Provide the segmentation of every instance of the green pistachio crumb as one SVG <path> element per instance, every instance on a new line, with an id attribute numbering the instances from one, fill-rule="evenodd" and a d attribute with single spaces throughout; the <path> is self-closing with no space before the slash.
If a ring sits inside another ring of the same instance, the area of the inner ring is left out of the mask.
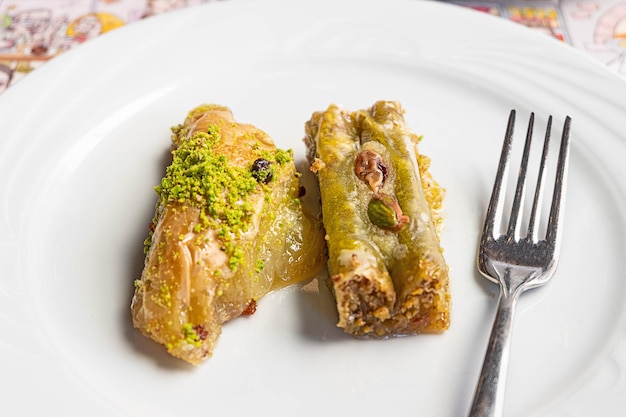
<path id="1" fill-rule="evenodd" d="M 184 340 L 189 344 L 193 345 L 197 347 L 201 345 L 201 339 L 191 323 L 184 323 L 183 328 L 182 327 Z"/>
<path id="2" fill-rule="evenodd" d="M 264 261 L 259 259 L 259 260 L 256 261 L 255 266 L 255 270 L 258 274 L 264 267 Z"/>
<path id="3" fill-rule="evenodd" d="M 152 239 L 153 235 L 151 232 L 148 237 L 145 239 L 143 243 L 144 247 L 144 255 L 146 255 L 149 251 L 150 248 L 152 244 Z"/>
<path id="4" fill-rule="evenodd" d="M 289 150 L 277 150 L 275 154 L 275 158 L 276 162 L 280 165 L 290 162 L 293 160 L 293 152 L 290 148 Z"/>
<path id="5" fill-rule="evenodd" d="M 227 250 L 230 254 L 229 263 L 231 270 L 236 271 L 238 267 L 242 262 L 244 257 L 244 253 L 241 246 L 227 245 Z M 233 246 L 229 250 L 228 246 Z"/>
<path id="6" fill-rule="evenodd" d="M 167 283 L 163 283 L 160 288 L 160 297 L 159 304 L 163 306 L 171 307 L 171 294 L 170 289 Z"/>
<path id="7" fill-rule="evenodd" d="M 249 167 L 241 167 L 232 165 L 226 156 L 215 153 L 214 148 L 221 142 L 220 124 L 209 125 L 206 131 L 200 131 L 190 134 L 189 128 L 181 124 L 171 128 L 172 138 L 175 148 L 172 152 L 172 163 L 168 166 L 160 184 L 154 188 L 159 197 L 159 206 L 171 203 L 183 204 L 183 210 L 190 206 L 199 209 L 200 220 L 193 228 L 193 233 L 199 234 L 208 229 L 217 230 L 217 237 L 223 244 L 223 250 L 228 254 L 230 267 L 234 272 L 244 259 L 242 248 L 235 244 L 227 244 L 236 241 L 239 235 L 246 232 L 250 226 L 254 210 L 250 198 L 254 194 L 263 193 L 265 198 L 271 198 L 271 189 L 253 176 Z M 281 170 L 280 166 L 293 161 L 293 151 L 277 149 L 273 150 L 262 149 L 259 143 L 254 143 L 253 148 L 258 156 L 268 160 L 272 169 L 267 175 L 273 175 L 276 170 Z M 188 113 L 188 118 L 196 117 L 207 110 L 208 106 L 200 106 Z M 144 242 L 144 250 L 147 255 L 152 243 L 152 232 Z M 157 220 L 158 208 L 154 218 L 154 224 Z M 181 234 L 177 237 L 182 240 L 186 237 Z"/>

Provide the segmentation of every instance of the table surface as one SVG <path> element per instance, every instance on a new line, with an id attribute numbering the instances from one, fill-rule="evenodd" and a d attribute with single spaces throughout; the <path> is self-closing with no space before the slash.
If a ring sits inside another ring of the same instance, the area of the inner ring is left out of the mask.
<path id="1" fill-rule="evenodd" d="M 54 57 L 73 47 L 114 29 L 156 15 L 183 8 L 219 0 L 0 0 L 0 94 Z M 542 32 L 578 49 L 604 64 L 611 70 L 626 77 L 626 0 L 501 0 L 497 1 L 457 0 L 448 2 L 506 18 Z"/>

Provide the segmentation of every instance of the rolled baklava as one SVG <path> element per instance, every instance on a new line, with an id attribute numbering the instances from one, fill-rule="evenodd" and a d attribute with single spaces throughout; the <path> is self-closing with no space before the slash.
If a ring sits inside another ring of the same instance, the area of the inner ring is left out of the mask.
<path id="1" fill-rule="evenodd" d="M 324 111 L 315 112 L 305 126 L 305 143 L 311 170 L 316 173 L 319 184 L 323 219 L 328 249 L 329 284 L 336 301 L 339 326 L 347 333 L 360 337 L 383 337 L 421 333 L 436 333 L 444 331 L 449 327 L 451 305 L 448 269 L 440 243 L 441 212 L 444 190 L 433 178 L 429 170 L 430 159 L 418 152 L 419 137 L 411 131 L 404 118 L 404 110 L 398 101 L 378 101 L 371 108 L 352 112 L 333 104 Z"/>
<path id="2" fill-rule="evenodd" d="M 254 313 L 259 299 L 271 291 L 313 277 L 325 264 L 325 247 L 323 230 L 317 218 L 307 215 L 300 201 L 302 189 L 291 151 L 278 149 L 266 133 L 254 126 L 237 122 L 227 107 L 216 105 L 201 105 L 190 111 L 183 123 L 172 128 L 172 160 L 156 190 L 158 197 L 155 213 L 145 244 L 145 265 L 140 279 L 136 280 L 131 309 L 134 326 L 147 336 L 166 347 L 167 352 L 192 364 L 198 364 L 211 355 L 221 332 L 222 324 L 236 317 Z"/>

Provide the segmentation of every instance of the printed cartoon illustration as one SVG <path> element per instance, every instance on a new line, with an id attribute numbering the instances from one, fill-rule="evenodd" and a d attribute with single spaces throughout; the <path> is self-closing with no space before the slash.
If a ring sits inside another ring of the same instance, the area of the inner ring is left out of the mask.
<path id="1" fill-rule="evenodd" d="M 585 51 L 602 62 L 617 73 L 626 75 L 626 0 L 584 0 L 581 2 L 563 3 L 563 15 L 567 22 L 568 26 L 572 27 L 572 32 L 576 32 L 578 36 L 572 42 L 574 46 Z"/>
<path id="2" fill-rule="evenodd" d="M 604 12 L 597 21 L 594 34 L 594 43 L 605 47 L 615 55 L 610 59 L 605 63 L 610 67 L 612 67 L 619 72 L 626 74 L 626 2 L 616 4 Z"/>
<path id="3" fill-rule="evenodd" d="M 0 92 L 6 89 L 5 83 L 13 85 L 33 70 L 41 66 L 47 61 L 81 43 L 124 25 L 126 21 L 138 20 L 145 10 L 145 0 L 139 11 L 135 0 L 101 0 L 97 1 L 71 0 L 58 1 L 44 0 L 13 0 L 8 4 L 0 0 L 0 62 L 3 66 L 0 75 L 2 82 Z"/>
<path id="4" fill-rule="evenodd" d="M 559 21 L 557 9 L 554 5 L 525 5 L 521 6 L 515 5 L 508 6 L 508 18 L 513 21 L 524 25 L 535 30 L 538 30 L 544 33 L 565 42 L 565 35 L 562 29 L 562 26 Z"/>
<path id="5" fill-rule="evenodd" d="M 564 30 L 559 18 L 558 2 L 546 0 L 542 2 L 525 2 L 521 0 L 508 1 L 504 0 L 498 2 L 472 1 L 458 0 L 453 3 L 469 8 L 505 18 L 533 29 L 544 33 L 562 41 L 566 41 Z"/>
<path id="6" fill-rule="evenodd" d="M 3 20 L 6 26 L 0 35 L 0 51 L 10 51 L 17 59 L 22 56 L 39 57 L 49 55 L 51 40 L 54 34 L 63 23 L 61 19 L 53 19 L 53 14 L 51 9 L 43 8 L 38 8 L 19 11 L 13 14 L 9 14 L 5 15 Z"/>
<path id="7" fill-rule="evenodd" d="M 4 14 L 2 18 L 3 26 L 0 32 L 0 61 L 4 63 L 5 67 L 11 68 L 12 75 L 9 79 L 9 83 L 14 83 L 23 76 L 54 56 L 61 51 L 51 45 L 55 34 L 63 24 L 63 19 L 55 19 L 50 8 L 34 8 L 24 10 L 18 10 Z"/>
<path id="8" fill-rule="evenodd" d="M 66 31 L 66 35 L 77 42 L 82 43 L 99 35 L 124 25 L 124 22 L 118 17 L 108 13 L 90 13 L 79 17 L 69 24 Z"/>
<path id="9" fill-rule="evenodd" d="M 472 0 L 452 0 L 456 4 L 503 17 L 547 34 L 586 52 L 590 56 L 597 59 L 603 63 L 610 69 L 626 76 L 626 0 L 492 0 L 488 1 Z"/>
<path id="10" fill-rule="evenodd" d="M 41 66 L 47 61 L 75 46 L 129 23 L 151 16 L 182 8 L 211 2 L 216 0 L 0 0 L 0 66 L 0 93 L 6 89 L 5 84 L 13 85 L 33 70 Z"/>
<path id="11" fill-rule="evenodd" d="M 0 0 L 0 93 L 52 58 L 78 45 L 124 25 L 148 17 L 219 0 Z M 441 0 L 511 20 L 549 35 L 586 52 L 619 73 L 626 75 L 626 0 Z"/>

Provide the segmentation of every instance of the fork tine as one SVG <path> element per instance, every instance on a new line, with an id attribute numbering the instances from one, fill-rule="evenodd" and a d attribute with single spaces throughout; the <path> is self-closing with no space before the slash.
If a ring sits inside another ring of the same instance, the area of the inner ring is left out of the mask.
<path id="1" fill-rule="evenodd" d="M 490 200 L 487 208 L 483 233 L 483 239 L 489 237 L 493 237 L 495 225 L 504 197 L 503 180 L 508 170 L 509 161 L 511 152 L 515 121 L 516 112 L 513 108 L 510 113 L 507 125 L 505 136 L 503 143 L 499 162 Z"/>
<path id="2" fill-rule="evenodd" d="M 561 234 L 559 225 L 562 221 L 563 213 L 563 208 L 565 201 L 565 190 L 567 179 L 567 172 L 569 157 L 570 140 L 569 136 L 570 132 L 571 119 L 568 115 L 565 120 L 563 130 L 560 147 L 558 160 L 556 177 L 554 186 L 553 197 L 549 217 L 546 238 L 547 241 L 555 246 L 558 244 Z"/>
<path id="3" fill-rule="evenodd" d="M 529 120 L 526 138 L 521 162 L 518 177 L 514 198 L 512 206 L 510 219 L 507 232 L 507 240 L 514 240 L 519 230 L 521 219 L 520 214 L 523 200 L 526 181 L 526 177 L 534 124 L 534 113 L 531 113 Z"/>
<path id="4" fill-rule="evenodd" d="M 544 176 L 544 172 L 547 159 L 550 138 L 551 134 L 552 116 L 549 116 L 547 124 L 544 142 L 539 169 L 531 213 L 529 221 L 527 237 L 528 241 L 534 241 L 534 237 L 538 230 L 538 225 L 536 221 L 543 194 Z"/>

